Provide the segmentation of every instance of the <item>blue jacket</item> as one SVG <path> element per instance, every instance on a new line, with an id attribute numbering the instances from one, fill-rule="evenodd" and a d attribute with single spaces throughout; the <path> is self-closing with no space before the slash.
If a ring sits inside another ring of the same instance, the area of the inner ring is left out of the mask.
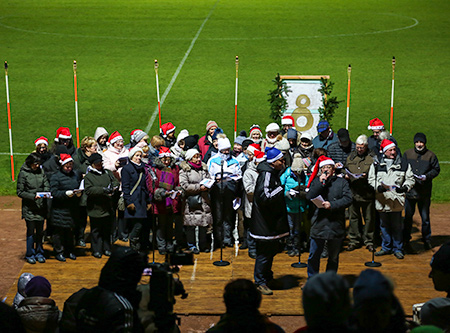
<path id="1" fill-rule="evenodd" d="M 147 203 L 150 203 L 150 198 L 146 183 L 146 171 L 143 162 L 141 165 L 137 165 L 131 161 L 123 167 L 121 175 L 122 175 L 122 186 L 123 194 L 125 202 L 125 207 L 133 203 L 136 208 L 134 212 L 125 209 L 125 218 L 147 218 Z M 141 179 L 135 191 L 131 194 L 133 188 L 137 182 L 141 173 L 142 175 Z"/>
<path id="2" fill-rule="evenodd" d="M 299 197 L 293 197 L 290 199 L 286 197 L 286 194 L 292 189 L 300 185 L 306 185 L 307 181 L 306 176 L 302 176 L 300 179 L 292 172 L 289 166 L 285 171 L 280 177 L 281 183 L 284 187 L 284 193 L 286 202 L 287 212 L 290 213 L 296 213 L 303 212 L 307 209 L 307 204 L 306 200 Z"/>

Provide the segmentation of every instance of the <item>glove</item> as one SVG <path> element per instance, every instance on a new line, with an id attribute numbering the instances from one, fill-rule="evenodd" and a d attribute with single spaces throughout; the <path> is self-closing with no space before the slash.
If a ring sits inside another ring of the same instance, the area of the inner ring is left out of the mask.
<path id="1" fill-rule="evenodd" d="M 377 190 L 379 193 L 383 193 L 387 191 L 388 190 L 381 185 L 380 184 L 377 188 Z"/>
<path id="2" fill-rule="evenodd" d="M 136 208 L 134 204 L 132 203 L 127 206 L 127 210 L 131 213 L 135 212 Z"/>
<path id="3" fill-rule="evenodd" d="M 113 193 L 113 189 L 108 187 L 104 187 L 103 189 L 103 193 L 107 195 L 111 195 Z"/>
<path id="4" fill-rule="evenodd" d="M 83 192 L 77 192 L 76 195 L 77 197 L 81 197 L 82 193 Z"/>
<path id="5" fill-rule="evenodd" d="M 67 190 L 65 193 L 67 197 L 73 197 L 74 193 L 72 190 Z"/>
<path id="6" fill-rule="evenodd" d="M 403 187 L 398 187 L 394 190 L 398 193 L 406 193 L 408 190 L 409 189 L 405 186 L 401 186 Z"/>

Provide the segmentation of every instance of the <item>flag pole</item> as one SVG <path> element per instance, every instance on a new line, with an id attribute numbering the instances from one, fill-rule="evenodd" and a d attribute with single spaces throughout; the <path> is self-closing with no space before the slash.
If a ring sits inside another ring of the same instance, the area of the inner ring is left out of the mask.
<path id="1" fill-rule="evenodd" d="M 160 100 L 159 83 L 158 69 L 159 67 L 158 61 L 155 58 L 154 62 L 154 66 L 156 77 L 157 98 L 158 102 L 159 120 L 159 127 L 161 130 L 161 124 L 162 126 L 161 119 L 161 113 Z"/>
<path id="2" fill-rule="evenodd" d="M 77 67 L 77 63 L 75 59 L 73 62 L 74 82 L 74 90 L 75 106 L 76 126 L 77 146 L 79 149 L 80 145 L 79 128 L 78 109 L 77 87 L 77 73 L 76 75 Z"/>
<path id="3" fill-rule="evenodd" d="M 9 91 L 8 70 L 8 65 L 6 60 L 4 66 L 5 70 L 5 77 L 6 87 L 7 107 L 8 121 L 9 135 L 10 149 L 11 169 L 12 177 L 12 181 L 15 181 L 14 166 L 14 165 L 12 138 L 11 116 L 10 105 Z"/>
<path id="4" fill-rule="evenodd" d="M 393 57 L 392 62 L 392 82 L 391 97 L 391 101 L 390 120 L 390 133 L 392 136 L 393 130 L 393 125 L 394 107 L 394 78 L 396 61 L 395 57 Z"/>
<path id="5" fill-rule="evenodd" d="M 237 104 L 238 98 L 238 75 L 239 63 L 239 59 L 237 55 L 235 60 L 236 68 L 236 73 L 235 92 L 235 113 L 234 132 L 234 138 L 235 140 L 237 135 L 238 117 L 238 108 Z"/>
<path id="6" fill-rule="evenodd" d="M 348 83 L 347 100 L 347 105 L 346 122 L 346 128 L 348 131 L 349 125 L 349 115 L 350 97 L 351 79 L 351 64 L 349 64 L 348 69 Z"/>

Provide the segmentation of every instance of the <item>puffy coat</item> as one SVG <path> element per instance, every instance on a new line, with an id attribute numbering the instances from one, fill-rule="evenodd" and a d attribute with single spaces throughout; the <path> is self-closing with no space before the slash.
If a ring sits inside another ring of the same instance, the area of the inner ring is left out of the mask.
<path id="1" fill-rule="evenodd" d="M 110 170 L 105 170 L 101 171 L 95 170 L 90 170 L 86 175 L 84 179 L 85 185 L 85 189 L 84 193 L 87 197 L 87 210 L 88 216 L 98 218 L 109 216 L 113 215 L 113 197 L 104 192 L 104 188 L 110 187 L 111 188 L 119 186 L 119 183 Z"/>
<path id="2" fill-rule="evenodd" d="M 156 176 L 154 184 L 153 209 L 153 214 L 168 214 L 169 212 L 178 213 L 182 213 L 181 202 L 181 198 L 177 196 L 173 199 L 165 196 L 165 191 L 176 190 L 180 190 L 182 189 L 179 182 L 179 177 L 180 169 L 175 163 L 174 157 L 169 167 L 166 167 L 159 158 L 154 161 L 156 166 L 153 170 Z M 172 182 L 172 184 L 168 183 Z"/>
<path id="3" fill-rule="evenodd" d="M 313 137 L 312 143 L 315 149 L 316 148 L 322 148 L 328 150 L 328 148 L 332 143 L 337 142 L 338 142 L 337 134 L 331 131 L 326 139 L 321 139 L 323 138 L 319 135 L 317 135 L 314 139 Z"/>
<path id="4" fill-rule="evenodd" d="M 243 175 L 243 186 L 245 191 L 244 200 L 244 207 L 245 217 L 251 218 L 255 187 L 258 176 L 257 168 L 256 164 L 252 160 L 252 162 L 247 163 L 247 167 Z"/>
<path id="5" fill-rule="evenodd" d="M 80 182 L 78 174 L 74 171 L 71 171 L 68 175 L 61 170 L 59 170 L 51 177 L 50 182 L 51 192 L 53 197 L 52 202 L 52 209 L 51 211 L 53 224 L 56 226 L 68 228 L 74 226 L 75 221 L 77 221 L 79 217 L 79 208 L 80 198 L 75 195 L 69 198 L 66 194 L 66 191 L 71 190 L 78 189 Z"/>
<path id="6" fill-rule="evenodd" d="M 418 199 L 426 197 L 431 197 L 432 189 L 432 179 L 439 175 L 440 171 L 440 168 L 438 160 L 435 154 L 431 151 L 426 148 L 422 151 L 418 151 L 414 149 L 410 149 L 406 151 L 403 156 L 411 166 L 413 174 L 418 175 L 426 175 L 426 180 L 423 181 L 415 178 L 415 184 L 412 190 L 407 193 L 407 198 L 412 199 Z"/>
<path id="7" fill-rule="evenodd" d="M 349 170 L 352 174 L 360 174 L 365 173 L 367 177 L 363 178 L 363 177 L 356 179 L 350 176 L 350 187 L 355 201 L 370 201 L 374 200 L 375 196 L 375 192 L 373 188 L 369 185 L 368 178 L 369 171 L 371 166 L 374 162 L 375 155 L 372 151 L 368 150 L 366 154 L 359 156 L 355 150 L 349 155 L 345 164 L 345 168 Z"/>
<path id="8" fill-rule="evenodd" d="M 256 184 L 252 209 L 252 216 L 253 222 L 250 226 L 250 233 L 252 237 L 258 240 L 275 240 L 289 235 L 289 228 L 287 218 L 287 213 L 284 192 L 279 176 L 279 172 L 272 167 L 266 162 L 261 162 L 256 169 L 259 173 Z"/>
<path id="9" fill-rule="evenodd" d="M 212 144 L 212 140 L 210 136 L 209 137 L 207 132 L 205 135 L 201 137 L 198 141 L 199 152 L 201 153 L 202 157 L 204 157 L 206 153 Z"/>
<path id="10" fill-rule="evenodd" d="M 204 227 L 212 224 L 212 216 L 208 191 L 200 191 L 200 182 L 205 179 L 210 179 L 206 164 L 202 163 L 202 169 L 195 169 L 187 162 L 184 161 L 180 163 L 181 170 L 179 175 L 180 185 L 184 189 L 186 198 L 190 196 L 200 194 L 202 198 L 202 205 L 201 209 L 194 209 L 188 205 L 188 201 L 186 201 L 184 209 L 184 225 L 191 226 L 200 226 Z"/>
<path id="11" fill-rule="evenodd" d="M 150 199 L 147 187 L 146 180 L 147 177 L 144 162 L 138 165 L 130 161 L 130 162 L 122 168 L 122 189 L 125 202 L 125 207 L 131 204 L 135 204 L 135 211 L 129 211 L 126 207 L 125 211 L 125 218 L 147 218 L 147 206 L 150 202 Z M 138 182 L 140 173 L 142 176 L 138 185 L 132 195 L 131 192 L 137 182 Z"/>
<path id="12" fill-rule="evenodd" d="M 403 210 L 406 194 L 404 193 L 399 193 L 395 190 L 378 193 L 378 187 L 382 182 L 387 185 L 395 185 L 399 187 L 406 187 L 408 192 L 413 186 L 415 181 L 414 180 L 413 173 L 410 165 L 403 159 L 397 155 L 392 165 L 388 168 L 384 157 L 382 158 L 377 166 L 372 165 L 369 172 L 369 176 L 368 180 L 370 185 L 376 190 L 376 210 L 383 212 L 399 212 Z"/>
<path id="13" fill-rule="evenodd" d="M 50 186 L 47 178 L 44 173 L 43 169 L 39 168 L 34 172 L 30 167 L 23 165 L 17 179 L 17 194 L 22 200 L 22 219 L 29 221 L 42 221 L 46 218 L 47 212 L 47 207 L 46 203 L 47 199 L 40 198 L 35 200 L 36 192 L 50 192 Z"/>
<path id="14" fill-rule="evenodd" d="M 309 200 L 313 199 L 321 195 L 324 200 L 330 202 L 331 207 L 330 209 L 318 208 L 313 204 L 310 206 L 316 207 L 311 222 L 310 236 L 313 238 L 324 239 L 333 239 L 345 237 L 345 208 L 350 206 L 352 202 L 352 195 L 347 180 L 333 175 L 323 186 L 318 177 L 314 178 L 311 184 L 309 192 L 307 192 L 306 198 Z"/>
<path id="15" fill-rule="evenodd" d="M 343 147 L 341 146 L 339 141 L 338 141 L 329 145 L 327 151 L 328 149 L 328 157 L 329 157 L 336 163 L 342 163 L 342 165 L 345 165 L 347 158 L 350 154 L 351 152 L 355 150 L 356 146 L 354 142 L 351 142 L 348 147 Z"/>
<path id="16" fill-rule="evenodd" d="M 61 314 L 54 300 L 44 297 L 26 297 L 19 305 L 17 311 L 27 332 L 57 332 L 59 321 Z"/>
<path id="17" fill-rule="evenodd" d="M 284 187 L 284 192 L 285 196 L 292 188 L 300 192 L 297 196 L 290 199 L 286 197 L 286 204 L 288 213 L 294 213 L 305 212 L 307 204 L 305 199 L 305 188 L 307 183 L 305 174 L 302 172 L 300 180 L 293 173 L 289 166 L 285 171 L 280 177 L 281 183 Z"/>
<path id="18" fill-rule="evenodd" d="M 122 167 L 116 168 L 115 164 L 116 162 L 119 158 L 128 157 L 128 151 L 125 147 L 120 151 L 119 151 L 111 145 L 110 145 L 107 150 L 103 153 L 103 165 L 104 169 L 107 169 L 113 172 L 114 176 L 120 181 L 121 179 L 121 175 Z"/>

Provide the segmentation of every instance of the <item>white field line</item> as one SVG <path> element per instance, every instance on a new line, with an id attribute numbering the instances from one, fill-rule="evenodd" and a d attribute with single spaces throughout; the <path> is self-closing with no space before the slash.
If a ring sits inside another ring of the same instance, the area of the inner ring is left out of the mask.
<path id="1" fill-rule="evenodd" d="M 220 0 L 217 0 L 211 9 L 209 13 L 202 23 L 193 39 L 192 40 L 188 49 L 185 53 L 174 74 L 169 84 L 164 92 L 160 102 L 160 108 L 163 105 L 165 100 L 177 78 L 185 62 L 188 57 L 205 25 L 211 16 Z M 158 114 L 158 106 L 156 106 L 154 111 L 149 121 L 145 131 L 148 133 L 153 125 L 155 119 Z"/>

